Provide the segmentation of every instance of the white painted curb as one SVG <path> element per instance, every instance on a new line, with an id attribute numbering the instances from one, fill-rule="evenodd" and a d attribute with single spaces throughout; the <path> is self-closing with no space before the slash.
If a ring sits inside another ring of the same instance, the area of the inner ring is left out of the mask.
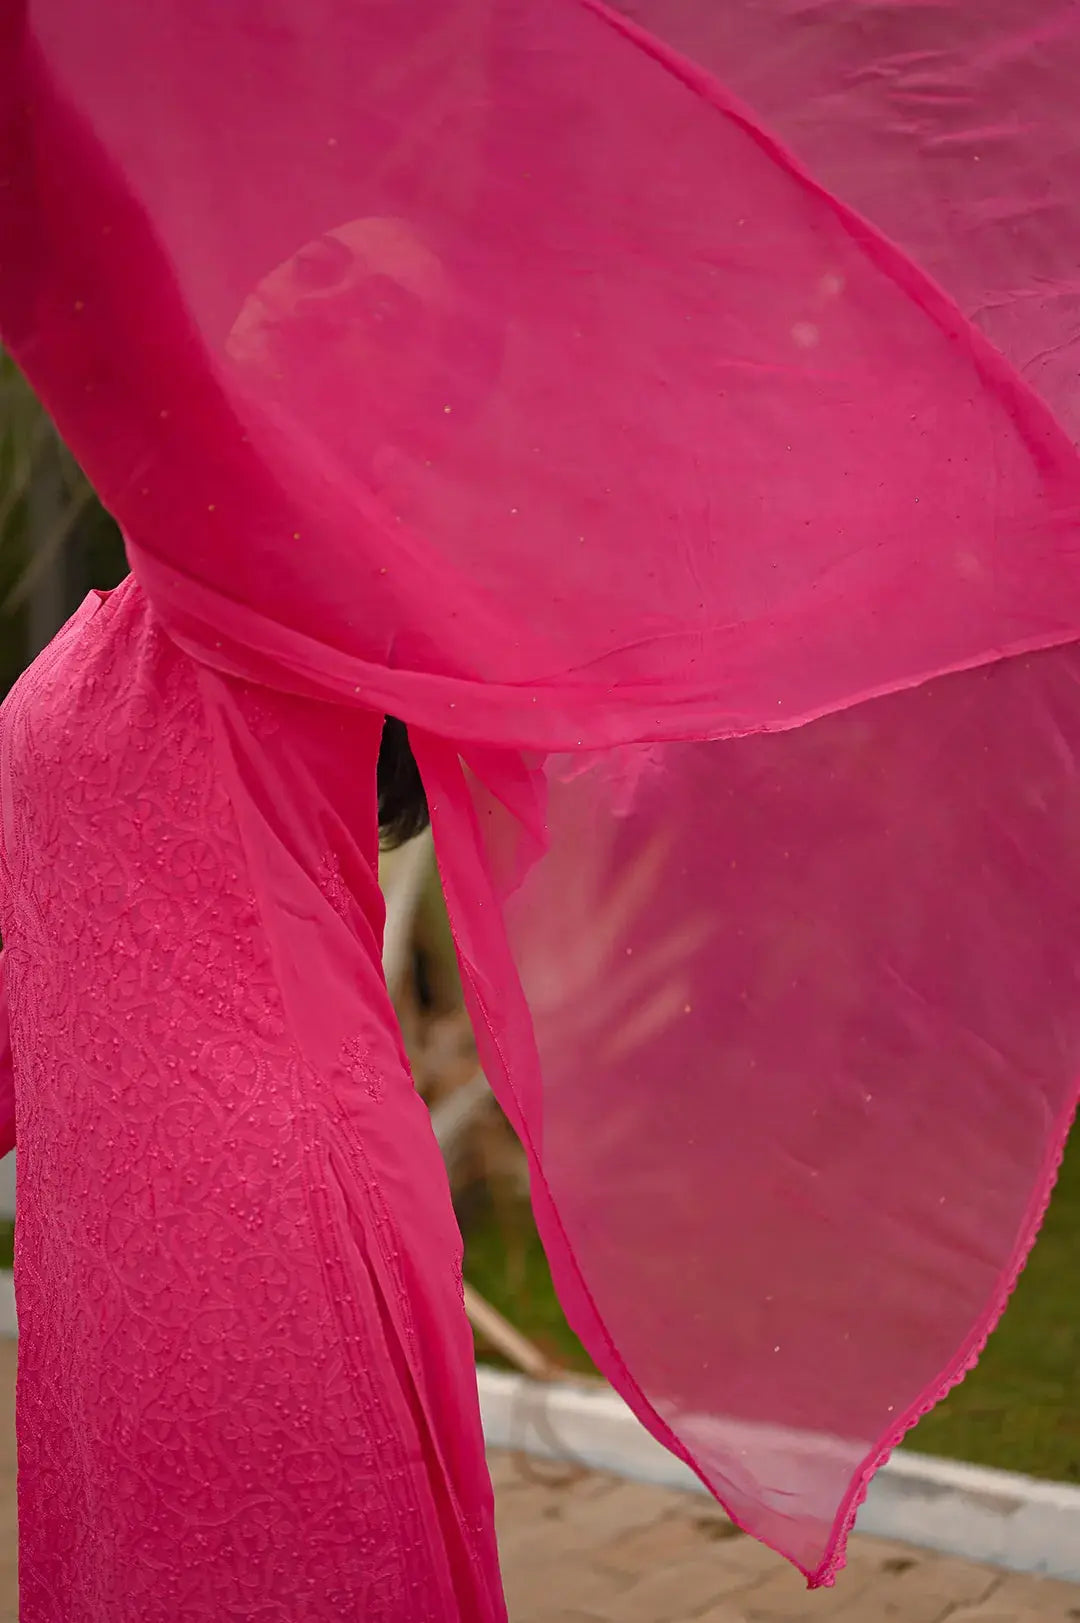
<path id="1" fill-rule="evenodd" d="M 1080 1582 L 1080 1488 L 1039 1481 L 1011 1473 L 954 1463 L 900 1450 L 876 1476 L 857 1522 L 858 1531 L 1021 1572 Z M 587 1467 L 662 1486 L 704 1492 L 699 1480 L 646 1432 L 620 1398 L 602 1383 L 546 1385 L 481 1366 L 478 1379 L 485 1435 L 491 1447 L 513 1449 L 546 1458 L 572 1460 Z"/>

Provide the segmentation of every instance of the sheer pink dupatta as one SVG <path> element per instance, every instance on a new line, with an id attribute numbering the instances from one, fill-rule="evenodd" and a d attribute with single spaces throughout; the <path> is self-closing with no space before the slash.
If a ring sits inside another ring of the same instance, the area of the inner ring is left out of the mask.
<path id="1" fill-rule="evenodd" d="M 535 1206 L 566 1311 L 600 1366 L 654 1434 L 694 1467 L 740 1523 L 823 1583 L 832 1577 L 871 1469 L 978 1354 L 1032 1241 L 1072 1113 L 1080 1048 L 1080 599 L 1075 558 L 1080 482 L 1071 424 L 1080 32 L 1071 8 L 986 0 L 973 33 L 965 5 L 638 0 L 616 9 L 576 0 L 225 2 L 200 19 L 179 2 L 36 0 L 5 22 L 1 224 L 20 251 L 0 266 L 0 326 L 129 536 L 133 566 L 172 635 L 202 663 L 257 872 L 271 872 L 274 748 L 247 733 L 243 684 L 394 711 L 409 721 L 432 803 L 437 845 L 486 1068 L 531 1157 Z M 316 967 L 287 989 L 296 1033 L 321 1065 L 331 1013 Z M 269 887 L 265 913 L 287 959 L 290 907 Z M 318 823 L 319 786 L 306 784 L 293 813 Z"/>

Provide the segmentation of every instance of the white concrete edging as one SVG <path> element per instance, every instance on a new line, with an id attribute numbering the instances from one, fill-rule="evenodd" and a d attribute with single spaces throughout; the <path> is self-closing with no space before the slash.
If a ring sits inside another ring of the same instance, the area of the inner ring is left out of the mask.
<path id="1" fill-rule="evenodd" d="M 1017 1474 L 954 1463 L 899 1449 L 875 1479 L 856 1523 L 859 1531 L 1019 1572 L 1080 1582 L 1080 1488 L 1035 1480 Z M 706 1491 L 691 1471 L 655 1442 L 616 1394 L 600 1383 L 544 1384 L 481 1366 L 478 1375 L 484 1429 L 489 1446 L 516 1450 L 544 1458 L 569 1460 L 630 1479 L 697 1492 Z"/>

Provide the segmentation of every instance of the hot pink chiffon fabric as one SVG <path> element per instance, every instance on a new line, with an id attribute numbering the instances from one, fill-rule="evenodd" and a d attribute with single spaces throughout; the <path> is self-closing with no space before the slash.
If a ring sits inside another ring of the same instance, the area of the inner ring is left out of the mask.
<path id="1" fill-rule="evenodd" d="M 816 1584 L 831 1581 L 872 1470 L 978 1356 L 1034 1239 L 1075 1105 L 1080 1052 L 1080 463 L 1076 450 L 1080 11 L 1052 0 L 801 0 L 320 0 L 227 1 L 198 18 L 179 0 L 27 0 L 4 15 L 0 220 L 16 251 L 0 268 L 0 328 L 123 528 L 147 617 L 195 673 L 291 1046 L 331 1101 L 354 1087 L 356 1034 L 372 1029 L 371 939 L 320 903 L 319 865 L 342 815 L 323 764 L 296 774 L 276 728 L 285 713 L 407 719 L 432 805 L 435 838 L 483 1063 L 530 1156 L 534 1204 L 564 1307 L 595 1360 L 648 1428 L 696 1471 L 742 1527 L 781 1550 Z M 127 1443 L 149 1471 L 157 1441 L 147 1430 Z M 22 1298 L 40 1290 L 24 1234 Z"/>

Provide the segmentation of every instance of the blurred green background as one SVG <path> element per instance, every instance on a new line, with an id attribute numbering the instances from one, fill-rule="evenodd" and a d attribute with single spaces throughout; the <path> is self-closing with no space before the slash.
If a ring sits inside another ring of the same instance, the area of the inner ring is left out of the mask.
<path id="1" fill-rule="evenodd" d="M 9 358 L 0 351 L 0 694 L 5 693 L 26 664 L 48 642 L 92 586 L 113 586 L 126 574 L 123 547 L 116 527 L 101 507 L 34 396 Z"/>

